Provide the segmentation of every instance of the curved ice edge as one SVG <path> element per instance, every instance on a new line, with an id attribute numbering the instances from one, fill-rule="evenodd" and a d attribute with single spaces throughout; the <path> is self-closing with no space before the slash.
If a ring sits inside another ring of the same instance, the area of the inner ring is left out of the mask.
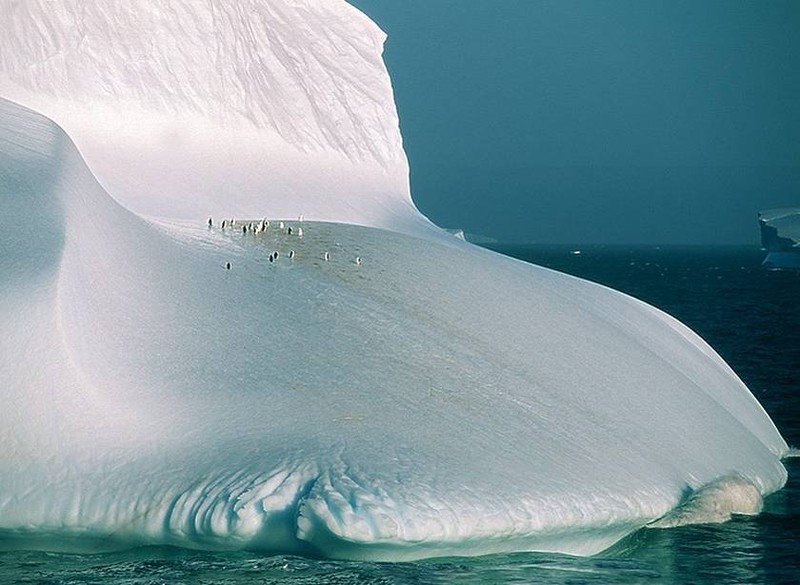
<path id="1" fill-rule="evenodd" d="M 366 532 L 376 532 L 375 525 L 386 521 L 399 506 L 388 497 L 361 509 L 352 504 L 360 498 L 357 494 L 339 492 L 325 472 L 311 477 L 297 470 L 298 476 L 276 474 L 259 485 L 248 482 L 248 488 L 231 490 L 229 486 L 209 502 L 205 497 L 216 490 L 213 485 L 172 492 L 131 518 L 129 528 L 119 527 L 106 533 L 98 527 L 54 525 L 0 530 L 0 550 L 35 550 L 80 554 L 113 552 L 145 546 L 172 546 L 191 550 L 218 551 L 246 550 L 271 554 L 295 554 L 311 558 L 368 561 L 412 561 L 429 558 L 479 556 L 528 552 L 556 553 L 571 556 L 590 556 L 604 552 L 642 528 L 670 528 L 696 524 L 723 523 L 738 515 L 757 515 L 763 508 L 763 496 L 754 484 L 737 474 L 722 477 L 686 494 L 681 503 L 659 519 L 627 517 L 602 523 L 572 526 L 552 526 L 533 531 L 492 535 L 464 535 L 442 539 L 404 540 L 400 534 L 396 538 L 372 537 Z"/>

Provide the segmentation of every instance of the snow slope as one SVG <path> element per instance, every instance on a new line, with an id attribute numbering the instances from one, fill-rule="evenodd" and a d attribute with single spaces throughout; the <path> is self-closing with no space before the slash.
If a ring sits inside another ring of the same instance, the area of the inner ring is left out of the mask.
<path id="1" fill-rule="evenodd" d="M 222 0 L 208 3 L 195 0 L 132 0 L 128 2 L 71 0 L 0 0 L 0 95 L 39 111 L 57 122 L 73 138 L 98 179 L 125 207 L 150 216 L 199 219 L 209 215 L 257 216 L 266 210 L 273 216 L 298 217 L 384 226 L 411 231 L 427 228 L 411 202 L 407 169 L 389 77 L 381 57 L 385 34 L 365 16 L 341 0 Z"/>
<path id="2" fill-rule="evenodd" d="M 783 486 L 786 445 L 750 393 L 718 356 L 689 330 L 658 310 L 607 288 L 496 255 L 453 238 L 420 238 L 381 229 L 305 221 L 302 239 L 271 226 L 265 234 L 150 223 L 119 206 L 97 183 L 66 135 L 53 122 L 4 100 L 0 107 L 0 216 L 15 218 L 2 232 L 1 281 L 3 408 L 0 412 L 0 533 L 4 547 L 73 548 L 166 544 L 206 548 L 248 548 L 352 558 L 398 559 L 522 550 L 591 554 L 678 507 L 692 491 L 712 483 L 715 496 L 729 486 L 748 496 L 743 513 L 755 510 L 753 498 Z"/>

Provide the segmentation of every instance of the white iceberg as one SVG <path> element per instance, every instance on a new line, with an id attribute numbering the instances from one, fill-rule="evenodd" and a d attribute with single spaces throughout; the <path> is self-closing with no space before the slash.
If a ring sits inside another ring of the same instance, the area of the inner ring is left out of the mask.
<path id="1" fill-rule="evenodd" d="M 760 231 L 762 248 L 768 252 L 763 265 L 770 268 L 781 269 L 800 269 L 800 208 L 783 208 L 762 211 L 758 215 L 758 219 Z"/>
<path id="2" fill-rule="evenodd" d="M 0 104 L 0 285 L 0 439 L 0 542 L 7 546 L 53 549 L 165 544 L 212 549 L 248 549 L 382 560 L 529 550 L 592 554 L 661 517 L 669 525 L 689 521 L 705 496 L 725 501 L 725 514 L 758 512 L 761 496 L 782 488 L 787 476 L 780 459 L 789 450 L 766 413 L 726 363 L 692 331 L 659 310 L 613 290 L 479 249 L 436 229 L 413 208 L 389 80 L 380 57 L 383 34 L 361 14 L 338 0 L 110 3 L 29 1 L 1 3 Z M 266 213 L 274 222 L 261 233 L 239 231 Z M 219 220 L 238 216 L 236 228 L 220 230 Z"/>

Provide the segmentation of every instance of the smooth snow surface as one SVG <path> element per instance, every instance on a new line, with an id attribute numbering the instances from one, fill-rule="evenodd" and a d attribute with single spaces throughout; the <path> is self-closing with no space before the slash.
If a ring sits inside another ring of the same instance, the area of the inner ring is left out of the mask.
<path id="1" fill-rule="evenodd" d="M 124 2 L 69 0 L 0 0 L 0 96 L 35 109 L 59 123 L 75 142 L 101 184 L 129 209 L 150 216 L 200 220 L 205 216 L 258 216 L 266 211 L 274 217 L 297 217 L 387 227 L 413 232 L 428 227 L 411 202 L 406 161 L 389 77 L 381 57 L 385 35 L 371 20 L 341 0 L 218 0 L 209 3 L 192 0 L 131 0 Z"/>
<path id="2" fill-rule="evenodd" d="M 80 550 L 162 543 L 212 549 L 248 549 L 384 560 L 528 550 L 592 554 L 687 503 L 687 494 L 704 494 L 703 504 L 720 502 L 733 514 L 784 484 L 786 444 L 753 396 L 717 354 L 686 327 L 652 307 L 603 287 L 497 255 L 435 230 L 412 206 L 389 82 L 379 56 L 383 35 L 364 17 L 340 1 L 183 2 L 2 2 L 1 93 L 40 111 L 0 99 L 0 368 L 0 546 Z M 274 219 L 267 231 L 242 230 L 266 216 Z M 49 114 L 74 135 L 88 166 L 68 134 L 40 112 Z M 220 219 L 234 217 L 237 225 L 221 230 Z"/>
<path id="3" fill-rule="evenodd" d="M 160 543 L 212 548 L 250 548 L 354 558 L 396 559 L 534 549 L 584 554 L 596 552 L 678 506 L 685 493 L 734 472 L 762 495 L 782 487 L 786 475 L 779 458 L 787 448 L 767 416 L 725 363 L 692 332 L 658 310 L 609 289 L 490 253 L 453 238 L 423 239 L 379 229 L 305 221 L 302 239 L 272 225 L 262 235 L 215 228 L 148 223 L 115 203 L 96 182 L 63 132 L 43 117 L 5 101 L 0 107 L 0 213 L 11 220 L 2 232 L 2 377 L 0 513 L 1 535 L 42 548 Z"/>

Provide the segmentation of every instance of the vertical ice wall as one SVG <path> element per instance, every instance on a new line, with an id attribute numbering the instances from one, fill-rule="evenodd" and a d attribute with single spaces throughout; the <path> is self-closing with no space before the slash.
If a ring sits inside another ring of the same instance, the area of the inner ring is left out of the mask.
<path id="1" fill-rule="evenodd" d="M 413 230 L 422 221 L 411 204 L 407 168 L 389 76 L 381 58 L 385 35 L 373 22 L 342 0 L 215 0 L 166 0 L 96 1 L 0 0 L 0 95 L 52 117 L 72 137 L 97 177 L 113 196 L 134 211 L 155 216 L 196 219 L 208 215 L 297 216 Z"/>

